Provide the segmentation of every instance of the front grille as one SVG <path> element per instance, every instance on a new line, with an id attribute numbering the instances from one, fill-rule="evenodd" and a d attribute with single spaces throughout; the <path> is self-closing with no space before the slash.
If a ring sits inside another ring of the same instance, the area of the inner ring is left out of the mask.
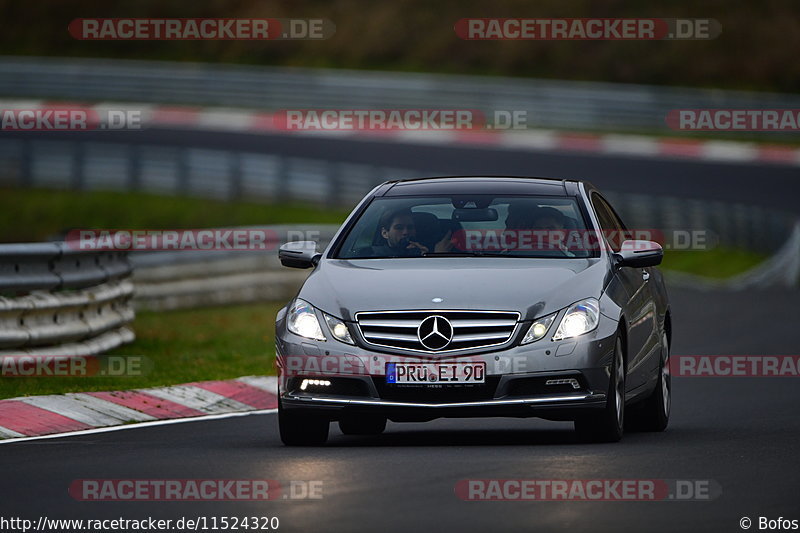
<path id="1" fill-rule="evenodd" d="M 421 311 L 389 311 L 361 312 L 356 314 L 356 321 L 362 336 L 369 345 L 431 353 L 445 353 L 460 350 L 500 345 L 509 341 L 514 332 L 520 317 L 520 313 L 505 311 L 430 310 Z M 428 341 L 428 347 L 421 341 L 418 332 L 423 321 L 432 317 L 440 317 L 446 320 L 452 328 L 452 340 L 441 348 Z"/>
<path id="2" fill-rule="evenodd" d="M 490 400 L 494 397 L 500 378 L 499 376 L 487 376 L 485 384 L 443 385 L 405 385 L 387 384 L 385 376 L 373 376 L 373 381 L 381 399 L 393 401 L 400 401 L 418 403 L 429 403 L 433 404 Z"/>

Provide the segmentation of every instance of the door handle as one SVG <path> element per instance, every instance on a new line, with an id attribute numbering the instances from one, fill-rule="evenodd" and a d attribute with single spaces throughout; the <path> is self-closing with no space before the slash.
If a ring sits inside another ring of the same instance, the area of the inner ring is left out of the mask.
<path id="1" fill-rule="evenodd" d="M 650 273 L 644 270 L 642 272 L 642 278 L 645 282 L 649 280 L 650 278 Z"/>

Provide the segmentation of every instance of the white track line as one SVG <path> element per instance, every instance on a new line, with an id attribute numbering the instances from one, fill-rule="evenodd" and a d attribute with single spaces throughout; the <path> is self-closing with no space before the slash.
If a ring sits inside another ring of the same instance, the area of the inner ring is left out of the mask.
<path id="1" fill-rule="evenodd" d="M 277 409 L 265 409 L 245 412 L 218 414 L 184 418 L 160 420 L 131 424 L 89 429 L 70 432 L 37 436 L 0 440 L 0 445 L 48 439 L 87 435 L 110 432 L 144 428 L 148 427 L 166 425 L 188 422 L 203 421 L 207 421 L 252 415 L 271 414 L 277 413 Z"/>

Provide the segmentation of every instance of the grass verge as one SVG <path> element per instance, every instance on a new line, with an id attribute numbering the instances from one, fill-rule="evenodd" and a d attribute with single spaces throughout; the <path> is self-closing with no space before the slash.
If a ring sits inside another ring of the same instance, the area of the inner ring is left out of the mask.
<path id="1" fill-rule="evenodd" d="M 117 361 L 122 361 L 120 357 L 141 358 L 141 375 L 124 376 L 52 377 L 29 378 L 5 377 L 0 379 L 0 398 L 85 391 L 124 390 L 217 379 L 230 379 L 246 375 L 275 375 L 274 318 L 283 303 L 260 303 L 216 308 L 181 310 L 161 313 L 149 312 L 138 312 L 134 325 L 136 341 L 111 351 L 106 357 L 115 356 Z"/>
<path id="2" fill-rule="evenodd" d="M 45 240 L 68 229 L 80 228 L 95 229 L 180 229 L 294 223 L 311 224 L 337 224 L 343 222 L 349 211 L 344 209 L 321 209 L 317 206 L 298 204 L 267 204 L 242 201 L 234 202 L 190 197 L 168 196 L 136 192 L 80 191 L 56 191 L 45 189 L 0 188 L 0 242 L 32 242 Z"/>
<path id="3" fill-rule="evenodd" d="M 721 247 L 708 250 L 667 251 L 661 266 L 662 270 L 682 272 L 717 279 L 726 279 L 750 270 L 765 260 L 767 256 L 757 252 L 731 248 Z"/>

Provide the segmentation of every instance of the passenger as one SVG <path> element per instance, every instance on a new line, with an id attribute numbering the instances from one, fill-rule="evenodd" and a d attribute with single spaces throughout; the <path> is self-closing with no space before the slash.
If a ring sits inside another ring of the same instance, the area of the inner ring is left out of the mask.
<path id="1" fill-rule="evenodd" d="M 510 203 L 508 210 L 508 214 L 506 218 L 506 230 L 528 230 L 532 229 L 535 211 L 539 207 L 516 203 Z"/>
<path id="2" fill-rule="evenodd" d="M 543 207 L 526 205 L 517 203 L 509 206 L 508 215 L 506 219 L 506 231 L 512 234 L 507 238 L 507 242 L 516 244 L 507 250 L 523 251 L 528 250 L 540 251 L 558 250 L 568 256 L 575 256 L 565 246 L 566 230 L 565 216 L 558 210 L 551 207 Z"/>
<path id="3" fill-rule="evenodd" d="M 559 210 L 551 207 L 543 207 L 537 209 L 533 216 L 533 227 L 534 233 L 544 245 L 545 249 L 556 250 L 560 251 L 569 257 L 575 257 L 575 254 L 569 250 L 567 240 L 567 231 L 565 217 Z"/>
<path id="4" fill-rule="evenodd" d="M 564 215 L 556 209 L 551 207 L 543 207 L 537 209 L 533 214 L 533 222 L 532 227 L 534 230 L 547 231 L 556 231 L 565 229 Z"/>

